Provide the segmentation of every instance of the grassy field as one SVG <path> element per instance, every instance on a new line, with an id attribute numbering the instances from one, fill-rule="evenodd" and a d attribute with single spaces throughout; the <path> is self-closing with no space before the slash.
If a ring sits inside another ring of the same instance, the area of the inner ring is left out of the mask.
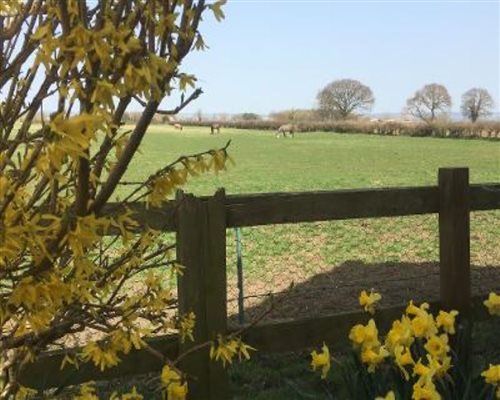
<path id="1" fill-rule="evenodd" d="M 228 194 L 262 192 L 323 190 L 392 186 L 436 185 L 438 168 L 449 166 L 469 166 L 471 183 L 500 181 L 500 142 L 477 140 L 369 136 L 317 133 L 299 134 L 293 139 L 276 139 L 271 132 L 224 130 L 222 134 L 210 136 L 208 128 L 187 128 L 181 133 L 168 126 L 153 126 L 141 147 L 142 154 L 135 160 L 127 176 L 131 180 L 143 177 L 181 154 L 188 154 L 222 146 L 231 138 L 230 154 L 237 164 L 219 175 L 208 175 L 192 180 L 185 190 L 198 194 L 210 194 L 220 187 L 225 187 Z M 392 218 L 249 228 L 243 230 L 245 273 L 250 276 L 259 276 L 267 281 L 284 268 L 308 275 L 349 260 L 358 260 L 368 263 L 387 261 L 420 262 L 437 259 L 437 218 L 433 216 Z M 472 221 L 472 263 L 483 265 L 500 263 L 500 251 L 495 244 L 500 233 L 499 212 L 482 212 L 474 214 Z M 234 266 L 234 244 L 232 234 L 228 241 L 229 267 Z"/>
<path id="2" fill-rule="evenodd" d="M 390 186 L 436 185 L 438 168 L 449 166 L 469 166 L 471 183 L 500 181 L 500 142 L 477 140 L 371 136 L 318 133 L 299 134 L 293 139 L 276 139 L 271 132 L 232 130 L 226 129 L 219 135 L 210 136 L 208 128 L 185 128 L 183 132 L 174 131 L 171 126 L 152 126 L 141 147 L 141 154 L 135 159 L 126 178 L 132 180 L 142 178 L 182 154 L 190 154 L 224 145 L 228 140 L 232 140 L 229 152 L 237 164 L 219 175 L 210 174 L 192 180 L 184 190 L 197 194 L 210 194 L 222 186 L 228 194 L 262 192 L 326 190 Z M 417 216 L 411 217 L 345 221 L 246 228 L 242 229 L 246 295 L 254 295 L 279 291 L 287 287 L 293 279 L 297 284 L 347 261 L 357 260 L 368 265 L 383 262 L 421 263 L 438 259 L 437 216 Z M 500 212 L 476 212 L 472 218 L 472 263 L 476 265 L 500 265 L 500 250 L 496 244 L 500 235 Z M 231 280 L 235 267 L 235 253 L 234 234 L 230 231 L 228 239 L 228 265 Z M 229 290 L 231 298 L 235 296 L 235 286 L 232 280 Z"/>

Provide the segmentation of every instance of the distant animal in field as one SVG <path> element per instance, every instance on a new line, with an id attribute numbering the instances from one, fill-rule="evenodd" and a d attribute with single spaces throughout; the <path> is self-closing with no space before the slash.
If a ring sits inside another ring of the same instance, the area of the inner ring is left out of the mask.
<path id="1" fill-rule="evenodd" d="M 175 129 L 182 131 L 183 130 L 183 126 L 179 123 L 176 123 L 173 125 Z"/>
<path id="2" fill-rule="evenodd" d="M 293 139 L 294 135 L 294 134 L 297 130 L 297 126 L 296 126 L 292 124 L 286 124 L 279 127 L 277 133 L 276 132 L 276 137 L 278 138 L 282 136 L 286 139 L 287 135 L 288 133 Z"/>
<path id="3" fill-rule="evenodd" d="M 216 133 L 220 133 L 220 128 L 221 128 L 220 124 L 212 124 L 210 128 L 211 128 L 211 133 L 212 135 Z"/>

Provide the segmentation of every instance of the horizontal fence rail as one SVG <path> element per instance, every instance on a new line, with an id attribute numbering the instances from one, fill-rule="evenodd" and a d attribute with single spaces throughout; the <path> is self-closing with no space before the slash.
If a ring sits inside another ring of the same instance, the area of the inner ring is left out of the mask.
<path id="1" fill-rule="evenodd" d="M 401 317 L 406 307 L 402 305 L 378 310 L 373 316 L 361 311 L 341 313 L 319 317 L 305 318 L 282 321 L 263 322 L 255 326 L 249 327 L 244 333 L 244 341 L 261 352 L 272 353 L 300 350 L 306 348 L 320 345 L 324 342 L 334 345 L 347 339 L 352 326 L 359 323 L 366 323 L 370 318 L 374 318 L 381 333 L 386 332 L 393 320 Z M 41 357 L 38 362 L 27 366 L 21 379 L 21 384 L 38 389 L 79 384 L 92 380 L 105 380 L 118 378 L 131 375 L 146 374 L 161 370 L 163 365 L 158 358 L 145 348 L 140 350 L 132 350 L 129 354 L 122 357 L 122 362 L 115 367 L 101 371 L 91 363 L 82 363 L 77 371 L 70 365 L 62 369 L 60 367 L 65 355 L 64 351 L 49 352 Z M 178 338 L 175 334 L 148 340 L 148 344 L 154 349 L 173 359 L 178 355 Z M 484 297 L 473 297 L 472 302 L 472 314 L 475 321 L 486 320 L 489 316 L 483 304 Z M 431 311 L 438 311 L 442 306 L 439 301 L 429 302 Z M 227 329 L 229 333 L 234 332 L 238 328 Z"/>
<path id="2" fill-rule="evenodd" d="M 371 189 L 361 189 L 291 193 L 273 193 L 238 195 L 227 195 L 224 203 L 228 228 L 265 225 L 365 218 L 376 218 L 439 213 L 439 193 L 438 186 L 424 186 L 422 187 L 402 187 Z M 148 228 L 170 232 L 176 232 L 175 212 L 178 206 L 175 202 L 169 202 L 158 208 L 148 208 L 145 203 L 129 205 L 134 217 L 139 224 L 138 231 Z M 500 183 L 470 185 L 470 211 L 478 211 L 500 209 Z M 113 203 L 104 208 L 103 214 L 113 215 L 125 208 L 121 203 Z M 210 197 L 205 196 L 198 198 L 206 202 Z"/>

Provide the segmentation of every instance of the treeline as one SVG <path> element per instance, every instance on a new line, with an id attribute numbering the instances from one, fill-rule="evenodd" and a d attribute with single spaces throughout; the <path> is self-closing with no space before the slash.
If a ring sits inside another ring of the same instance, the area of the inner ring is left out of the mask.
<path id="1" fill-rule="evenodd" d="M 474 123 L 466 122 L 437 122 L 431 123 L 413 122 L 385 121 L 348 120 L 344 121 L 330 121 L 326 122 L 316 121 L 311 121 L 296 123 L 298 131 L 303 132 L 312 132 L 359 133 L 379 135 L 394 136 L 470 138 L 481 138 L 500 139 L 500 122 L 487 121 Z M 283 121 L 275 120 L 236 120 L 223 122 L 214 120 L 196 121 L 192 120 L 181 122 L 186 126 L 209 126 L 213 124 L 219 124 L 224 128 L 250 129 L 257 130 L 277 130 Z"/>

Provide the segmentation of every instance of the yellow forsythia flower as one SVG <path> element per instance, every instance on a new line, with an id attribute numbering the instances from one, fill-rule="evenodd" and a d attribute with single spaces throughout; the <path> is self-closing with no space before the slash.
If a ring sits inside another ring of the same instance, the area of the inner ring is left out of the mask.
<path id="1" fill-rule="evenodd" d="M 454 310 L 450 311 L 451 312 L 439 311 L 438 317 L 437 315 L 436 319 L 436 323 L 437 327 L 442 327 L 445 332 L 449 334 L 455 334 L 455 318 L 458 314 L 458 311 Z"/>
<path id="2" fill-rule="evenodd" d="M 331 366 L 329 350 L 325 343 L 323 343 L 322 352 L 318 353 L 314 350 L 311 354 L 312 359 L 311 364 L 312 369 L 315 370 L 321 368 L 322 371 L 321 378 L 325 380 Z"/>
<path id="3" fill-rule="evenodd" d="M 494 365 L 490 364 L 489 368 L 486 371 L 482 372 L 481 376 L 483 376 L 486 382 L 486 383 L 494 385 L 500 385 L 500 364 Z"/>
<path id="4" fill-rule="evenodd" d="M 161 381 L 167 392 L 167 400 L 185 400 L 188 392 L 187 382 L 183 383 L 180 374 L 176 370 L 172 368 L 168 365 L 164 365 L 161 376 Z"/>
<path id="5" fill-rule="evenodd" d="M 489 295 L 488 300 L 484 301 L 484 305 L 488 308 L 490 314 L 500 316 L 500 296 L 493 292 L 492 291 Z"/>
<path id="6" fill-rule="evenodd" d="M 185 400 L 188 392 L 187 385 L 186 383 L 173 382 L 168 386 L 167 393 L 167 399 L 170 400 Z"/>
<path id="7" fill-rule="evenodd" d="M 162 370 L 161 376 L 161 380 L 163 384 L 163 385 L 167 386 L 172 382 L 181 380 L 181 377 L 179 373 L 168 365 L 165 365 Z"/>
<path id="8" fill-rule="evenodd" d="M 395 396 L 393 391 L 389 391 L 384 397 L 380 396 L 376 397 L 375 400 L 395 400 Z"/>
<path id="9" fill-rule="evenodd" d="M 363 309 L 373 315 L 375 312 L 375 307 L 377 303 L 381 300 L 382 296 L 378 293 L 371 290 L 370 294 L 369 294 L 364 290 L 360 293 L 359 300 L 359 305 L 365 308 Z"/>

